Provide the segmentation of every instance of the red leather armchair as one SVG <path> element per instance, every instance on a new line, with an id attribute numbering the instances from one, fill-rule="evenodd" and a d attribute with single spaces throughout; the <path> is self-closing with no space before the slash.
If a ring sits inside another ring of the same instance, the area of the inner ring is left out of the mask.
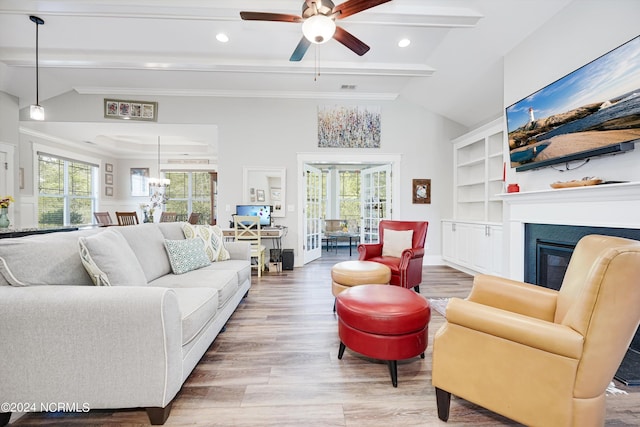
<path id="1" fill-rule="evenodd" d="M 378 262 L 388 266 L 391 270 L 391 277 L 390 284 L 407 288 L 414 288 L 416 292 L 419 292 L 419 286 L 422 280 L 422 264 L 424 253 L 424 247 L 428 226 L 428 221 L 405 221 L 383 220 L 379 224 L 379 243 L 371 244 L 361 244 L 358 246 L 359 260 Z M 409 230 L 413 230 L 412 242 L 411 248 L 404 249 L 400 257 L 383 256 L 383 247 L 385 230 L 404 231 Z"/>

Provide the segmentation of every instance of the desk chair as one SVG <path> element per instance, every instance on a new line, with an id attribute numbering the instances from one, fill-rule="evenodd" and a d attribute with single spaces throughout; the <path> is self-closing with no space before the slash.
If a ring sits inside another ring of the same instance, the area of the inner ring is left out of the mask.
<path id="1" fill-rule="evenodd" d="M 134 211 L 132 212 L 116 212 L 117 222 L 118 220 L 118 225 L 123 226 L 135 225 L 139 224 L 137 213 Z"/>
<path id="2" fill-rule="evenodd" d="M 105 211 L 106 212 L 94 212 L 94 216 L 98 225 L 103 226 L 105 226 L 114 225 L 114 224 L 111 217 L 109 212 Z"/>
<path id="3" fill-rule="evenodd" d="M 198 224 L 199 219 L 201 214 L 199 213 L 192 212 L 189 216 L 188 220 L 189 224 L 194 224 L 192 225 Z"/>
<path id="4" fill-rule="evenodd" d="M 176 222 L 177 220 L 177 213 L 175 212 L 163 212 L 161 213 L 160 222 Z"/>
<path id="5" fill-rule="evenodd" d="M 261 233 L 260 218 L 257 216 L 241 216 L 235 215 L 234 219 L 235 241 L 248 241 L 251 245 L 251 258 L 257 258 L 258 262 L 257 266 L 258 270 L 258 277 L 261 277 L 264 268 L 266 247 L 261 244 Z"/>

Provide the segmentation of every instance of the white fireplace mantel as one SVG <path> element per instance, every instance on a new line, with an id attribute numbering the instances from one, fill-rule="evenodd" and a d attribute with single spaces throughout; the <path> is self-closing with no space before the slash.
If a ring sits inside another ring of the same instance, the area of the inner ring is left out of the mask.
<path id="1" fill-rule="evenodd" d="M 507 266 L 506 276 L 516 280 L 524 280 L 524 229 L 526 223 L 629 228 L 640 229 L 640 182 L 624 183 L 533 191 L 497 195 L 504 201 L 503 216 L 503 227 L 505 234 L 505 254 L 510 254 Z"/>

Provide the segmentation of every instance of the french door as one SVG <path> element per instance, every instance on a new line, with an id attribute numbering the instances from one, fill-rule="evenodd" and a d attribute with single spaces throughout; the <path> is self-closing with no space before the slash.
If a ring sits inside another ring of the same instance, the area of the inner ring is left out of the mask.
<path id="1" fill-rule="evenodd" d="M 321 257 L 322 243 L 322 222 L 321 218 L 322 198 L 322 174 L 321 170 L 305 163 L 304 168 L 304 194 L 306 194 L 306 200 L 304 210 L 304 235 L 305 241 L 303 249 L 303 262 L 305 264 Z"/>
<path id="2" fill-rule="evenodd" d="M 381 166 L 361 170 L 361 237 L 361 242 L 366 243 L 377 243 L 379 239 L 378 226 L 381 219 L 391 219 L 392 213 L 392 201 L 391 164 L 386 164 Z"/>

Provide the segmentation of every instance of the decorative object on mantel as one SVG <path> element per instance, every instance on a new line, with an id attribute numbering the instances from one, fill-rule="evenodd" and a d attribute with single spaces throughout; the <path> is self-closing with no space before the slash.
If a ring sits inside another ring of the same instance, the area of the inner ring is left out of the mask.
<path id="1" fill-rule="evenodd" d="M 549 185 L 553 188 L 566 188 L 588 186 L 600 184 L 604 181 L 598 177 L 584 177 L 580 180 L 576 180 L 561 182 L 555 182 Z"/>
<path id="2" fill-rule="evenodd" d="M 139 121 L 157 121 L 157 114 L 158 106 L 157 102 L 144 101 L 126 100 L 108 99 L 104 98 L 104 117 L 111 119 L 136 120 Z"/>
<path id="3" fill-rule="evenodd" d="M 413 204 L 430 204 L 431 188 L 431 179 L 413 179 L 412 191 L 413 195 Z"/>
<path id="4" fill-rule="evenodd" d="M 10 221 L 7 215 L 8 213 L 8 208 L 11 203 L 15 202 L 12 196 L 8 195 L 0 199 L 0 228 L 8 228 L 10 224 Z"/>
<path id="5" fill-rule="evenodd" d="M 318 147 L 349 148 L 380 148 L 381 130 L 381 120 L 380 107 L 369 107 L 357 106 L 353 107 L 345 106 L 318 106 Z"/>
<path id="6" fill-rule="evenodd" d="M 517 183 L 507 184 L 507 193 L 516 193 L 520 191 L 520 188 L 518 184 Z"/>

